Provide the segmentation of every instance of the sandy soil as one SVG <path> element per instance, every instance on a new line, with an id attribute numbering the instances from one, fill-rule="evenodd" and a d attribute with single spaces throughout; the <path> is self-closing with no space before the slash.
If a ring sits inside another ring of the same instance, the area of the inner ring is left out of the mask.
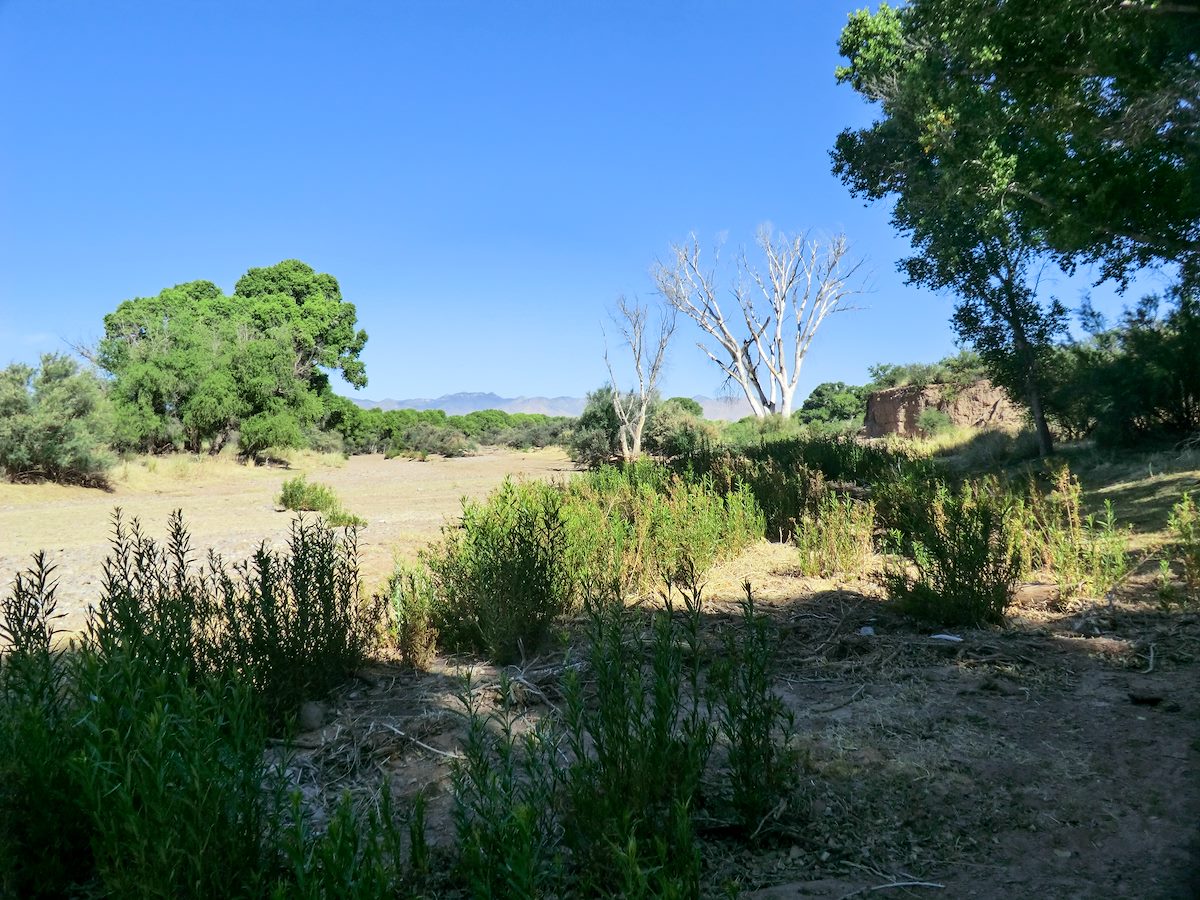
<path id="1" fill-rule="evenodd" d="M 275 501 L 283 481 L 301 472 L 333 488 L 347 509 L 369 521 L 359 534 L 360 564 L 368 590 L 384 582 L 396 557 L 413 558 L 459 510 L 461 497 L 483 497 L 507 476 L 541 478 L 568 477 L 572 466 L 561 450 L 549 449 L 525 453 L 498 451 L 459 459 L 386 460 L 381 456 L 355 456 L 346 461 L 301 455 L 291 468 L 243 466 L 226 459 L 163 458 L 132 463 L 115 471 L 113 492 L 53 485 L 14 485 L 0 482 L 0 584 L 5 590 L 17 572 L 27 567 L 34 551 L 45 550 L 59 577 L 59 610 L 66 614 L 61 626 L 72 631 L 82 626 L 87 605 L 95 601 L 114 509 L 120 507 L 126 517 L 139 517 L 148 535 L 163 537 L 170 512 L 182 509 L 196 548 L 212 548 L 230 560 L 245 559 L 264 540 L 278 546 L 286 537 L 293 514 L 279 510 Z"/>

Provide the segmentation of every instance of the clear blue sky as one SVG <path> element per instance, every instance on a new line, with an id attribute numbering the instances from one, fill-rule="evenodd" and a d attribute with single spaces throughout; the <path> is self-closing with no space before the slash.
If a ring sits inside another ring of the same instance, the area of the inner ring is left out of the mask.
<path id="1" fill-rule="evenodd" d="M 510 395 L 579 395 L 603 382 L 601 322 L 619 294 L 653 299 L 649 266 L 692 231 L 706 243 L 727 232 L 731 244 L 749 243 L 761 221 L 786 230 L 845 230 L 874 277 L 866 309 L 832 319 L 808 356 L 801 393 L 824 380 L 862 381 L 871 362 L 931 360 L 953 350 L 949 299 L 904 287 L 894 265 L 907 246 L 891 233 L 886 206 L 862 207 L 830 173 L 828 152 L 839 129 L 868 122 L 871 111 L 833 80 L 838 31 L 859 0 L 653 2 L 649 0 L 412 0 L 408 2 L 159 2 L 0 0 L 0 365 L 97 338 L 103 316 L 123 299 L 202 277 L 230 290 L 244 269 L 295 257 L 337 277 L 370 337 L 364 356 L 370 383 L 359 397 L 419 397 L 472 389 Z M 714 394 L 721 379 L 682 327 L 664 388 L 668 394 Z M 1087 283 L 1058 278 L 1054 289 L 1072 306 Z M 1101 290 L 1102 308 L 1119 306 Z"/>

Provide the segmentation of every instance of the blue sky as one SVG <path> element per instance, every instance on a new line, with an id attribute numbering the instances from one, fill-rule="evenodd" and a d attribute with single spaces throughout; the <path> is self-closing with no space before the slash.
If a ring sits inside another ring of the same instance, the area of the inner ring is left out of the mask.
<path id="1" fill-rule="evenodd" d="M 862 309 L 830 320 L 806 361 L 801 394 L 823 380 L 863 381 L 870 363 L 933 360 L 953 350 L 949 298 L 905 287 L 894 266 L 907 247 L 889 228 L 887 207 L 854 201 L 830 172 L 828 153 L 838 130 L 870 121 L 871 110 L 833 81 L 838 31 L 857 2 L 472 0 L 373 3 L 0 0 L 0 365 L 99 337 L 103 315 L 124 299 L 203 277 L 229 290 L 244 269 L 295 257 L 336 276 L 368 333 L 366 397 L 420 397 L 474 389 L 508 395 L 579 395 L 605 381 L 601 324 L 619 294 L 654 299 L 649 267 L 692 231 L 706 244 L 727 233 L 729 245 L 749 244 L 762 221 L 785 230 L 845 231 L 873 278 Z M 683 323 L 663 387 L 667 394 L 715 394 L 721 379 Z M 1059 277 L 1044 282 L 1072 307 L 1088 282 Z M 1101 288 L 1097 306 L 1115 311 L 1121 302 Z"/>

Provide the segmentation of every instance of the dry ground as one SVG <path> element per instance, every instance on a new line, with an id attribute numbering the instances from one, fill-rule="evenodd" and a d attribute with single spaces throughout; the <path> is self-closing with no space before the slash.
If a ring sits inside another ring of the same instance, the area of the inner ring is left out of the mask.
<path id="1" fill-rule="evenodd" d="M 498 451 L 458 459 L 386 460 L 381 456 L 356 456 L 344 461 L 339 457 L 298 454 L 289 467 L 246 467 L 226 458 L 180 456 L 144 459 L 117 467 L 111 492 L 49 484 L 19 485 L 0 482 L 0 584 L 5 590 L 16 573 L 27 566 L 33 552 L 44 549 L 57 568 L 60 611 L 66 614 L 62 627 L 73 630 L 82 627 L 87 604 L 95 601 L 114 508 L 121 507 L 126 517 L 138 517 L 150 536 L 163 537 L 170 512 L 182 508 L 196 548 L 212 548 L 232 561 L 247 558 L 264 539 L 275 545 L 285 540 L 294 513 L 281 511 L 275 501 L 284 480 L 302 472 L 312 480 L 330 485 L 348 509 L 369 521 L 359 535 L 360 563 L 368 590 L 384 582 L 396 556 L 411 558 L 437 535 L 442 524 L 459 510 L 462 496 L 483 497 L 508 476 L 567 477 L 572 466 L 560 449 L 548 449 L 525 453 Z"/>

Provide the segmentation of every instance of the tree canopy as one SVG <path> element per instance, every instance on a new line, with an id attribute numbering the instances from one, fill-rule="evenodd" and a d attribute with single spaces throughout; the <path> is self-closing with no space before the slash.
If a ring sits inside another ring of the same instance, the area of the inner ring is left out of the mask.
<path id="1" fill-rule="evenodd" d="M 270 267 L 252 269 L 240 279 L 232 296 L 225 296 L 213 282 L 195 281 L 163 290 L 157 296 L 127 300 L 105 318 L 105 333 L 96 356 L 100 365 L 113 376 L 116 445 L 153 452 L 178 447 L 219 450 L 236 430 L 242 454 L 256 455 L 269 447 L 297 446 L 303 442 L 305 432 L 323 416 L 330 393 L 327 370 L 337 370 L 354 386 L 366 385 L 365 369 L 359 357 L 368 335 L 356 327 L 356 308 L 343 300 L 336 280 L 294 259 Z"/>
<path id="2" fill-rule="evenodd" d="M 1187 0 L 914 0 L 903 7 L 856 12 L 841 35 L 840 48 L 851 64 L 837 69 L 837 78 L 881 106 L 883 115 L 868 128 L 843 131 L 834 150 L 835 169 L 860 196 L 897 198 L 896 224 L 919 235 L 930 207 L 929 185 L 937 197 L 976 201 L 1004 218 L 1025 244 L 1048 248 L 1067 269 L 1079 261 L 1099 261 L 1106 277 L 1124 278 L 1132 268 L 1154 262 L 1179 262 L 1185 281 L 1195 282 L 1200 272 L 1200 77 L 1200 3 Z"/>

